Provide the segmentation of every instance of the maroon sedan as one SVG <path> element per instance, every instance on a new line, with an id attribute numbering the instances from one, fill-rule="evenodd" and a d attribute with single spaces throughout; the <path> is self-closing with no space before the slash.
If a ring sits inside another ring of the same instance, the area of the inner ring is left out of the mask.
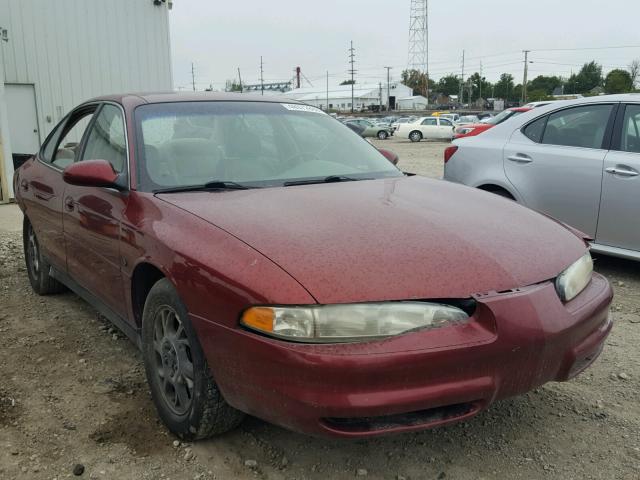
<path id="1" fill-rule="evenodd" d="M 491 194 L 440 181 L 403 174 L 376 149 L 320 110 L 288 100 L 240 95 L 196 95 L 156 94 L 115 96 L 95 99 L 76 108 L 52 131 L 39 153 L 17 170 L 13 183 L 24 215 L 24 243 L 29 280 L 37 293 L 45 295 L 69 288 L 95 306 L 141 348 L 152 395 L 160 417 L 175 434 L 184 439 L 202 439 L 236 427 L 246 413 L 307 434 L 357 437 L 422 429 L 470 418 L 498 399 L 521 394 L 547 382 L 568 380 L 589 366 L 599 354 L 612 325 L 608 312 L 613 294 L 606 280 L 595 272 L 584 236 L 553 220 Z"/>

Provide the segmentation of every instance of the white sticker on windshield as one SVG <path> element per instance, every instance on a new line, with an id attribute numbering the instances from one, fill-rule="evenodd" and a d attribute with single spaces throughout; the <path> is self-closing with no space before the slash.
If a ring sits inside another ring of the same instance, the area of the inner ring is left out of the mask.
<path id="1" fill-rule="evenodd" d="M 282 106 L 288 110 L 293 111 L 300 111 L 314 113 L 326 114 L 325 112 L 318 108 L 311 106 L 307 105 L 295 104 L 287 104 L 283 103 Z"/>

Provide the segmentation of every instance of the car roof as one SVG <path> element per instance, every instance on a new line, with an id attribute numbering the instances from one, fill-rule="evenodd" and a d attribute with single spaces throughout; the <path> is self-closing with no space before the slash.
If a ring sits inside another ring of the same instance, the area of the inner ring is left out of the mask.
<path id="1" fill-rule="evenodd" d="M 222 101 L 278 103 L 301 104 L 301 102 L 287 97 L 276 95 L 268 95 L 264 96 L 256 94 L 250 94 L 226 92 L 181 92 L 168 91 L 164 92 L 127 93 L 102 96 L 93 98 L 83 103 L 90 103 L 102 101 L 112 101 L 118 103 L 131 105 L 134 104 L 147 104 L 164 103 L 187 102 Z"/>

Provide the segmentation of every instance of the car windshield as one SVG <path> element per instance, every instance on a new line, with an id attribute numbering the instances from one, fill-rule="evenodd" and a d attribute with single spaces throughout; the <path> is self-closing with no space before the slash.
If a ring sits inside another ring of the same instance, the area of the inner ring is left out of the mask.
<path id="1" fill-rule="evenodd" d="M 231 182 L 248 187 L 273 187 L 306 180 L 312 181 L 338 177 L 359 180 L 403 176 L 401 172 L 370 144 L 338 121 L 316 108 L 295 104 L 244 101 L 218 102 L 209 101 L 149 104 L 138 107 L 135 112 L 138 141 L 138 168 L 139 190 L 152 191 L 204 185 L 210 182 Z"/>
<path id="2" fill-rule="evenodd" d="M 505 110 L 499 114 L 485 121 L 485 123 L 493 125 L 497 125 L 503 122 L 512 117 L 514 117 L 525 112 L 510 110 Z"/>

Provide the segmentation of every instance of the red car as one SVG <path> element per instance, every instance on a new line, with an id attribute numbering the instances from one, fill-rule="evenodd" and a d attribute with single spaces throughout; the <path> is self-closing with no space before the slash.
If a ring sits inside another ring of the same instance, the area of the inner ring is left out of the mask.
<path id="1" fill-rule="evenodd" d="M 44 295 L 69 287 L 117 325 L 141 348 L 152 398 L 163 421 L 179 437 L 193 441 L 237 427 L 245 413 L 311 435 L 359 437 L 423 429 L 469 418 L 499 399 L 521 394 L 550 381 L 567 381 L 588 367 L 597 357 L 612 326 L 608 312 L 613 293 L 606 279 L 594 272 L 584 236 L 547 217 L 490 194 L 441 181 L 403 174 L 371 145 L 317 108 L 274 98 L 232 94 L 153 94 L 104 97 L 90 101 L 73 110 L 50 134 L 39 153 L 18 169 L 13 182 L 24 216 L 24 245 L 28 276 L 35 292 Z"/>
<path id="2" fill-rule="evenodd" d="M 508 119 L 531 110 L 533 109 L 529 107 L 516 107 L 514 108 L 506 109 L 494 117 L 492 117 L 485 122 L 458 126 L 455 130 L 454 139 L 476 136 L 485 131 L 507 120 Z"/>

